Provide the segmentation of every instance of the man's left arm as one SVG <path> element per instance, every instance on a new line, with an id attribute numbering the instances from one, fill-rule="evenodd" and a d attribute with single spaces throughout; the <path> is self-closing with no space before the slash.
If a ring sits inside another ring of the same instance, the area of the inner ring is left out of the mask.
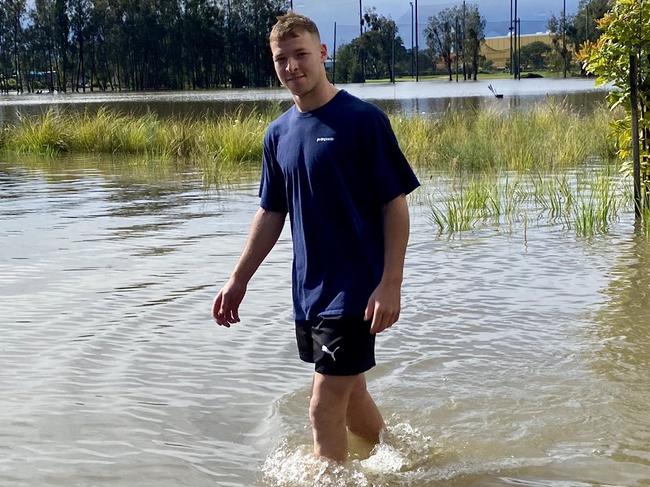
<path id="1" fill-rule="evenodd" d="M 409 236 L 409 216 L 406 196 L 401 194 L 384 205 L 383 209 L 384 243 L 384 268 L 381 281 L 370 297 L 365 312 L 365 320 L 372 320 L 370 332 L 376 334 L 391 326 L 398 320 L 400 312 L 400 306 L 401 288 L 405 255 Z"/>

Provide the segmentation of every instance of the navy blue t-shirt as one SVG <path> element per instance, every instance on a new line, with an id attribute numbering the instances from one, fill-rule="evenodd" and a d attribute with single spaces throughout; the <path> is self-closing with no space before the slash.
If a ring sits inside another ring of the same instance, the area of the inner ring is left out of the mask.
<path id="1" fill-rule="evenodd" d="M 382 206 L 401 194 L 407 194 L 419 186 L 419 182 L 401 151 L 386 115 L 376 107 L 340 90 L 327 104 L 309 112 L 301 112 L 294 106 L 270 124 L 265 136 L 262 175 L 260 187 L 261 207 L 269 211 L 288 212 L 290 216 L 294 256 L 292 277 L 295 320 L 363 313 L 370 295 L 381 280 L 384 262 Z"/>

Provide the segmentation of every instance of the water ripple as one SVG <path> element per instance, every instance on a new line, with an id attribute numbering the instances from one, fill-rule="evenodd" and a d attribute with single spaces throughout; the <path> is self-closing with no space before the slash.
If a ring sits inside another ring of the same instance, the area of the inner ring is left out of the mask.
<path id="1" fill-rule="evenodd" d="M 199 179 L 142 183 L 97 170 L 46 172 L 0 162 L 0 337 L 0 474 L 3 486 L 53 485 L 178 486 L 315 485 L 371 485 L 375 486 L 640 485 L 650 477 L 650 423 L 647 415 L 650 342 L 648 331 L 650 243 L 629 233 L 630 215 L 625 215 L 609 235 L 588 241 L 578 240 L 558 226 L 540 224 L 528 229 L 528 235 L 489 228 L 452 238 L 439 237 L 429 223 L 425 203 L 412 203 L 412 234 L 406 262 L 402 321 L 377 338 L 378 366 L 369 373 L 369 386 L 395 433 L 364 461 L 361 451 L 352 463 L 329 475 L 311 455 L 307 407 L 312 368 L 296 359 L 289 279 L 292 253 L 289 228 L 251 282 L 241 310 L 242 322 L 227 330 L 214 325 L 210 317 L 210 304 L 219 284 L 225 282 L 240 253 L 257 203 L 255 183 L 224 191 L 205 192 Z"/>

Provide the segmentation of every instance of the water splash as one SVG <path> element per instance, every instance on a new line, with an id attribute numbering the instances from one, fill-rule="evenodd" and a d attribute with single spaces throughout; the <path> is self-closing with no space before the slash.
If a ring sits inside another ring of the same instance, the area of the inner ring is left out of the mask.
<path id="1" fill-rule="evenodd" d="M 435 454 L 436 447 L 430 438 L 406 422 L 399 422 L 394 416 L 387 424 L 387 428 L 381 436 L 380 441 L 372 450 L 367 458 L 353 460 L 340 464 L 316 457 L 312 453 L 311 445 L 300 445 L 292 447 L 286 439 L 268 456 L 262 468 L 265 484 L 270 486 L 281 487 L 376 487 L 402 483 L 411 474 Z"/>

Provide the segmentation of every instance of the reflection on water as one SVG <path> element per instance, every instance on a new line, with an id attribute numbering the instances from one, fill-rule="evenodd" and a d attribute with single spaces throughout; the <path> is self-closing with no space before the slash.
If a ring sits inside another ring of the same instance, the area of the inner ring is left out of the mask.
<path id="1" fill-rule="evenodd" d="M 595 105 L 603 102 L 608 87 L 596 87 L 593 79 L 531 79 L 518 81 L 504 79 L 457 83 L 444 81 L 402 82 L 395 85 L 384 83 L 337 85 L 355 95 L 375 102 L 385 110 L 404 113 L 423 113 L 437 115 L 447 110 L 463 110 L 481 108 L 504 109 L 525 108 L 546 98 L 566 99 L 569 104 L 581 110 L 589 110 Z M 242 106 L 244 110 L 272 108 L 278 105 L 284 109 L 290 106 L 291 98 L 285 89 L 249 89 L 245 90 L 223 90 L 207 92 L 108 93 L 67 94 L 55 95 L 0 95 L 0 124 L 14 122 L 20 114 L 40 114 L 47 110 L 88 111 L 93 112 L 105 106 L 124 112 L 139 114 L 153 112 L 165 117 L 177 117 L 199 118 L 205 116 L 215 116 L 231 112 Z M 487 87 L 491 83 L 504 95 L 504 99 L 495 99 Z"/>
<path id="2" fill-rule="evenodd" d="M 650 367 L 650 247 L 646 235 L 630 235 L 627 241 L 621 242 L 619 254 L 612 258 L 613 264 L 609 274 L 610 279 L 604 291 L 608 303 L 595 315 L 600 326 L 596 330 L 598 337 L 602 340 L 603 350 L 601 370 L 613 380 L 623 379 L 629 381 L 634 373 L 639 386 L 648 385 L 647 373 Z"/>
<path id="3" fill-rule="evenodd" d="M 243 322 L 228 330 L 214 326 L 208 314 L 212 297 L 236 262 L 258 202 L 255 181 L 207 192 L 195 173 L 146 176 L 145 165 L 97 159 L 91 164 L 78 160 L 32 168 L 5 159 L 0 165 L 0 419 L 0 474 L 2 487 L 62 485 L 135 486 L 367 485 L 371 486 L 644 485 L 650 477 L 648 321 L 648 239 L 633 236 L 632 215 L 625 213 L 607 236 L 582 239 L 556 225 L 539 224 L 506 232 L 490 225 L 449 238 L 439 236 L 430 223 L 426 197 L 412 198 L 412 232 L 405 275 L 403 319 L 378 340 L 378 366 L 369 373 L 369 386 L 389 421 L 388 435 L 373 453 L 356 446 L 354 461 L 333 470 L 310 456 L 307 408 L 311 369 L 296 358 L 290 304 L 290 235 L 288 227 L 251 284 L 241 312 Z M 424 194 L 439 191 L 439 175 L 422 175 Z"/>
<path id="4" fill-rule="evenodd" d="M 609 401 L 612 412 L 617 419 L 608 428 L 608 445 L 617 461 L 625 464 L 650 466 L 650 455 L 647 449 L 639 445 L 650 445 L 650 418 L 647 407 L 650 393 L 650 275 L 650 246 L 646 235 L 629 235 L 619 245 L 619 251 L 613 256 L 608 281 L 602 290 L 607 299 L 605 305 L 595 313 L 595 326 L 590 332 L 598 346 L 590 352 L 594 370 L 604 380 L 603 397 Z M 632 425 L 624 419 L 630 417 L 639 418 Z"/>

